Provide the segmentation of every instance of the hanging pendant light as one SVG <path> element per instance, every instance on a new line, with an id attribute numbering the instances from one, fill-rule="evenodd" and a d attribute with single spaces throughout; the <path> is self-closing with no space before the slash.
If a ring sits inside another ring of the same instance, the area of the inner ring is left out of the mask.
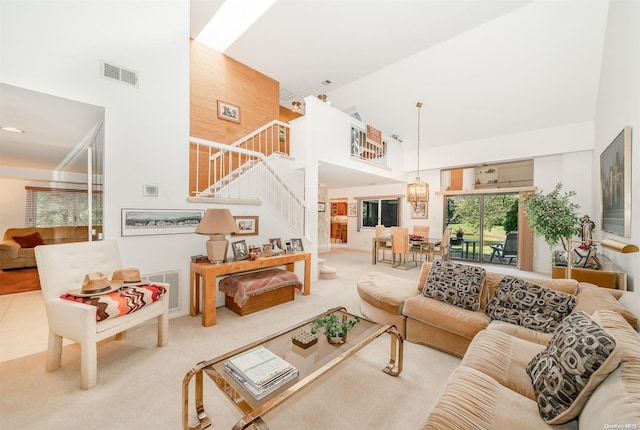
<path id="1" fill-rule="evenodd" d="M 426 212 L 426 204 L 429 198 L 429 188 L 428 184 L 422 181 L 420 177 L 419 159 L 420 139 L 420 110 L 422 106 L 422 102 L 418 102 L 416 106 L 418 111 L 417 138 L 417 176 L 415 182 L 407 184 L 407 201 L 417 210 L 421 204 L 425 204 L 425 214 Z"/>

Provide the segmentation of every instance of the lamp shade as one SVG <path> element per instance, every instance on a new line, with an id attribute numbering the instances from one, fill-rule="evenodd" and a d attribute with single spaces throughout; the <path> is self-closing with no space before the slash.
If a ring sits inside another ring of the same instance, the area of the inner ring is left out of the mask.
<path id="1" fill-rule="evenodd" d="M 203 218 L 196 228 L 196 233 L 209 235 L 216 234 L 225 234 L 236 233 L 238 230 L 237 225 L 229 209 L 207 209 Z"/>
<path id="2" fill-rule="evenodd" d="M 210 239 L 206 242 L 207 256 L 209 260 L 214 263 L 222 263 L 226 258 L 228 247 L 228 242 L 225 237 L 226 234 L 234 233 L 238 231 L 237 225 L 233 217 L 228 209 L 207 209 L 203 218 L 196 229 L 196 233 L 210 235 Z"/>

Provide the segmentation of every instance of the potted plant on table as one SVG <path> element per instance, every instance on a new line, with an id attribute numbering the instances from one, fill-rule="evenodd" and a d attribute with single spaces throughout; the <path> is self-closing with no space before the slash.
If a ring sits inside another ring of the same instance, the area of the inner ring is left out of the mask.
<path id="1" fill-rule="evenodd" d="M 359 322 L 360 318 L 356 316 L 352 319 L 348 319 L 346 314 L 340 317 L 336 314 L 330 314 L 312 322 L 311 333 L 316 334 L 320 329 L 324 335 L 325 334 L 329 343 L 335 345 L 340 345 L 346 342 L 348 332 Z"/>
<path id="2" fill-rule="evenodd" d="M 562 184 L 558 183 L 553 191 L 545 195 L 541 191 L 537 193 L 531 194 L 524 199 L 525 211 L 525 215 L 535 234 L 544 237 L 545 242 L 553 248 L 560 242 L 563 246 L 565 262 L 568 249 L 568 240 L 575 235 L 580 235 L 580 220 L 577 213 L 579 205 L 570 201 L 570 198 L 576 194 L 574 191 L 570 191 L 562 193 Z"/>

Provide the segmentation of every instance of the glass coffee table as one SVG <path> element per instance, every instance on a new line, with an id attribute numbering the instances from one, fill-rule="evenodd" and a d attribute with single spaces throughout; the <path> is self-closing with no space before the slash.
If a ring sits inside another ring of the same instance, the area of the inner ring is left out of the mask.
<path id="1" fill-rule="evenodd" d="M 340 318 L 353 319 L 356 315 L 349 314 L 345 308 L 334 308 L 266 338 L 252 343 L 216 358 L 199 363 L 186 374 L 183 380 L 182 395 L 183 399 L 182 414 L 183 429 L 204 429 L 212 425 L 212 419 L 204 409 L 203 388 L 203 377 L 205 373 L 225 395 L 232 402 L 245 414 L 232 429 L 244 429 L 253 425 L 259 429 L 268 429 L 267 424 L 262 420 L 262 416 L 299 392 L 306 386 L 328 372 L 338 364 L 350 358 L 358 351 L 385 333 L 389 333 L 391 341 L 390 359 L 383 372 L 395 377 L 401 373 L 403 361 L 403 340 L 394 325 L 381 325 L 361 317 L 358 322 L 348 334 L 345 343 L 341 345 L 331 345 L 325 335 L 318 333 L 316 343 L 306 349 L 293 343 L 294 338 L 305 332 L 310 332 L 312 321 L 327 315 L 335 314 Z M 258 400 L 224 369 L 224 363 L 234 356 L 259 346 L 263 346 L 298 369 L 298 376 L 280 387 L 265 397 Z M 198 423 L 189 426 L 190 386 L 193 379 L 195 387 L 194 400 Z"/>

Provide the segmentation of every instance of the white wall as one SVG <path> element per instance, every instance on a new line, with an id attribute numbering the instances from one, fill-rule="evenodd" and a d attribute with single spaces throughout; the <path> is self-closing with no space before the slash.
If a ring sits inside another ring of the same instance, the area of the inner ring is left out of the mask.
<path id="1" fill-rule="evenodd" d="M 163 209 L 203 207 L 184 203 L 188 190 L 189 84 L 189 2 L 176 0 L 159 2 L 133 1 L 49 2 L 22 0 L 1 2 L 2 61 L 0 65 L 0 82 L 95 105 L 105 107 L 105 137 L 104 236 L 119 241 L 123 264 L 138 266 L 144 274 L 178 269 L 181 273 L 181 314 L 188 311 L 189 256 L 202 253 L 204 249 L 204 238 L 196 234 L 120 237 L 120 213 L 122 208 L 152 208 Z M 139 88 L 133 88 L 99 77 L 101 59 L 139 72 Z M 143 198 L 142 193 L 143 184 L 159 185 L 159 197 Z"/>
<path id="2" fill-rule="evenodd" d="M 594 130 L 595 140 L 592 167 L 594 174 L 592 178 L 592 188 L 594 193 L 593 208 L 597 228 L 594 234 L 596 238 L 608 237 L 638 245 L 640 244 L 640 163 L 640 148 L 638 138 L 640 127 L 640 25 L 640 2 L 634 1 L 610 0 L 609 10 Z M 601 193 L 599 172 L 600 166 L 599 156 L 626 125 L 633 126 L 632 163 L 632 200 L 631 235 L 627 239 L 618 235 L 598 232 L 601 225 Z M 606 256 L 612 260 L 628 274 L 628 286 L 636 292 L 640 292 L 640 254 L 622 254 L 605 251 Z"/>
<path id="3" fill-rule="evenodd" d="M 25 211 L 26 199 L 25 186 L 29 185 L 30 181 L 18 179 L 4 179 L 0 178 L 0 206 L 3 210 L 0 210 L 0 230 L 3 234 L 8 228 L 17 227 L 23 227 L 25 224 Z"/>

